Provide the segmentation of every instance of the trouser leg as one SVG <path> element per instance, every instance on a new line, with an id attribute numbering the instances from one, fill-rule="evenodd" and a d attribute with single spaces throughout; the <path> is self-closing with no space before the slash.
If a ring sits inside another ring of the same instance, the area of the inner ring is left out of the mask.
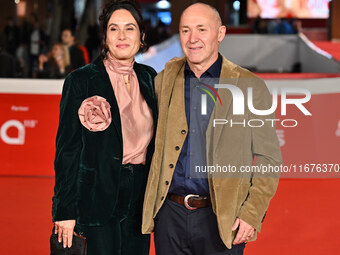
<path id="1" fill-rule="evenodd" d="M 224 244 L 220 237 L 216 217 L 211 207 L 201 208 L 194 210 L 189 210 L 184 206 L 182 205 L 167 199 L 158 213 L 155 219 L 155 241 L 156 255 L 230 255 L 242 255 L 245 245 L 245 243 L 233 246 L 232 249 L 228 249 Z"/>

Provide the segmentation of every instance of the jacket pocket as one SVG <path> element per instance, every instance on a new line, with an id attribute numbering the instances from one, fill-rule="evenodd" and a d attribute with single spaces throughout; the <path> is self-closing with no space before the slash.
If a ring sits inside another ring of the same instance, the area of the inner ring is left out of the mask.
<path id="1" fill-rule="evenodd" d="M 78 215 L 79 217 L 77 221 L 78 223 L 83 224 L 89 222 L 92 217 L 94 206 L 95 198 L 95 194 L 96 172 L 94 168 L 86 168 L 81 166 L 79 170 L 78 183 Z"/>

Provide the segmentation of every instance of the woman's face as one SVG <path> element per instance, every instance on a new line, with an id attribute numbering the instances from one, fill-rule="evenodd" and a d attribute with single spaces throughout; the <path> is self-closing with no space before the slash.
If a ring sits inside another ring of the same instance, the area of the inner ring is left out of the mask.
<path id="1" fill-rule="evenodd" d="M 61 47 L 59 46 L 61 45 L 54 45 L 52 49 L 52 55 L 54 59 L 59 60 L 61 58 L 63 58 L 63 51 Z"/>
<path id="2" fill-rule="evenodd" d="M 110 53 L 118 60 L 126 62 L 130 62 L 138 51 L 140 47 L 140 31 L 138 25 L 136 21 L 130 12 L 124 9 L 120 9 L 113 12 L 113 13 L 108 23 L 106 37 L 107 35 L 106 43 Z"/>

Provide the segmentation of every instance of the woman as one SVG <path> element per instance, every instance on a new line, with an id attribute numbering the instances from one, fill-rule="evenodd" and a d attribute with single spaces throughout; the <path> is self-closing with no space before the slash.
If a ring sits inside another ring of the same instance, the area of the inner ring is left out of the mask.
<path id="1" fill-rule="evenodd" d="M 68 50 L 66 46 L 60 43 L 58 43 L 53 46 L 52 50 L 48 55 L 48 56 L 41 54 L 39 57 L 39 63 L 38 78 L 49 78 L 54 79 L 65 78 L 70 71 L 71 71 L 70 62 L 70 58 Z"/>
<path id="2" fill-rule="evenodd" d="M 59 128 L 57 133 L 55 167 L 56 179 L 53 201 L 53 220 L 55 224 L 55 230 L 64 246 L 71 246 L 73 231 L 82 233 L 87 239 L 88 247 L 88 255 L 121 254 L 149 254 L 149 235 L 141 235 L 141 217 L 144 193 L 153 149 L 153 136 L 156 124 L 156 106 L 153 81 L 156 72 L 150 67 L 135 63 L 134 56 L 143 44 L 144 35 L 141 15 L 132 3 L 123 1 L 106 4 L 100 19 L 103 32 L 102 45 L 102 55 L 92 63 L 73 72 L 66 78 L 61 99 Z"/>

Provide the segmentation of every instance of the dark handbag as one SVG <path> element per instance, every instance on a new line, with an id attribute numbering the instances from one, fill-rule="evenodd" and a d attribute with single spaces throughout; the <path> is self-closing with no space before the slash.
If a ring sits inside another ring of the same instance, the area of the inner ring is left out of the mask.
<path id="1" fill-rule="evenodd" d="M 72 241 L 72 245 L 69 249 L 68 247 L 64 248 L 63 247 L 63 242 L 59 243 L 58 240 L 58 234 L 54 234 L 54 227 L 50 238 L 50 247 L 51 255 L 86 255 L 87 253 L 87 247 L 86 238 L 82 236 L 79 234 L 74 233 Z"/>

